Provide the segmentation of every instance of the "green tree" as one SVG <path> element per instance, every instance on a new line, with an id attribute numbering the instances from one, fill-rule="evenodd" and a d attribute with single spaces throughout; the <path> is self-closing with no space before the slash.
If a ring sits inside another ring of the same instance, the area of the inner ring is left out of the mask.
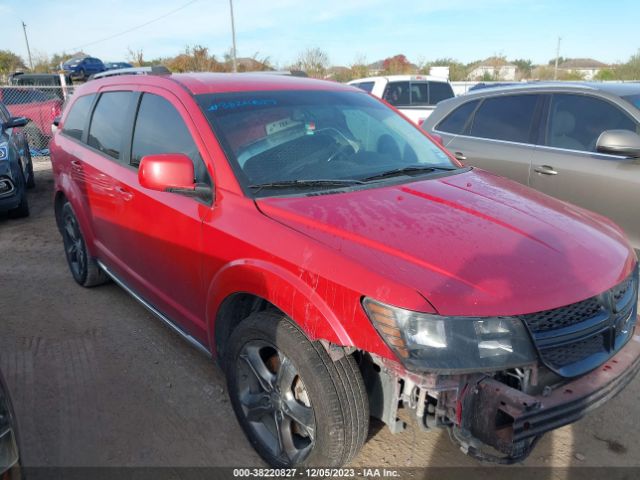
<path id="1" fill-rule="evenodd" d="M 0 75 L 6 75 L 12 73 L 17 70 L 26 68 L 24 61 L 21 57 L 14 53 L 8 50 L 0 50 Z"/>
<path id="2" fill-rule="evenodd" d="M 629 60 L 625 63 L 619 66 L 618 70 L 619 78 L 623 80 L 640 80 L 640 49 L 635 55 L 631 56 Z"/>
<path id="3" fill-rule="evenodd" d="M 604 68 L 606 69 L 602 69 L 594 76 L 594 80 L 603 81 L 617 80 L 617 75 L 615 69 L 611 68 Z"/>
<path id="4" fill-rule="evenodd" d="M 465 80 L 468 74 L 468 69 L 464 64 L 452 58 L 441 58 L 433 61 L 424 63 L 420 69 L 421 73 L 429 74 L 431 66 L 445 66 L 449 67 L 449 81 L 461 81 Z"/>
<path id="5" fill-rule="evenodd" d="M 329 59 L 328 54 L 316 46 L 315 48 L 309 48 L 299 53 L 297 58 L 291 68 L 295 70 L 301 70 L 307 73 L 310 77 L 319 78 L 325 78 L 327 70 L 329 66 Z"/>
<path id="6" fill-rule="evenodd" d="M 350 66 L 352 74 L 352 78 L 355 79 L 367 77 L 369 74 L 369 70 L 366 59 L 365 55 L 356 55 L 356 56 Z"/>
<path id="7" fill-rule="evenodd" d="M 521 79 L 527 79 L 531 78 L 533 67 L 533 62 L 529 59 L 517 59 L 510 62 L 517 66 L 517 76 Z"/>

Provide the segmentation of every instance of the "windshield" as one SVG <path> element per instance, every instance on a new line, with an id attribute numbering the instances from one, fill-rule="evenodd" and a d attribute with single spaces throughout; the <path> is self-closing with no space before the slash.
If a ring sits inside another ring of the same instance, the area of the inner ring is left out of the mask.
<path id="1" fill-rule="evenodd" d="M 621 97 L 626 100 L 640 110 L 640 94 L 636 94 L 638 95 L 623 96 L 625 97 Z"/>
<path id="2" fill-rule="evenodd" d="M 430 141 L 420 130 L 380 102 L 361 92 L 309 91 L 270 91 L 199 95 L 196 98 L 231 160 L 240 180 L 247 186 L 263 186 L 267 184 L 282 184 L 298 189 L 311 186 L 315 189 L 357 185 L 375 178 L 377 183 L 387 176 L 415 176 L 456 168 L 447 155 Z M 260 188 L 260 193 L 268 195 L 274 192 Z"/>

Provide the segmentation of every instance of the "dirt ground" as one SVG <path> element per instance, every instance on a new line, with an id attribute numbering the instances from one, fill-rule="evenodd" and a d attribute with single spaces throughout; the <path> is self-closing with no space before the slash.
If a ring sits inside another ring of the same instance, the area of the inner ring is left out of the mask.
<path id="1" fill-rule="evenodd" d="M 219 368 L 162 324 L 115 284 L 85 290 L 74 283 L 65 262 L 61 239 L 53 221 L 51 165 L 46 158 L 36 161 L 37 188 L 30 193 L 32 217 L 19 221 L 0 216 L 0 365 L 11 390 L 21 430 L 24 463 L 29 466 L 231 466 L 263 465 L 239 428 L 228 400 L 223 376 Z M 524 465 L 536 466 L 640 466 L 640 378 L 636 378 L 617 398 L 579 422 L 546 435 Z M 396 436 L 376 423 L 354 466 L 400 467 L 457 466 L 479 467 L 478 463 L 459 452 L 444 432 L 424 433 L 413 427 Z"/>

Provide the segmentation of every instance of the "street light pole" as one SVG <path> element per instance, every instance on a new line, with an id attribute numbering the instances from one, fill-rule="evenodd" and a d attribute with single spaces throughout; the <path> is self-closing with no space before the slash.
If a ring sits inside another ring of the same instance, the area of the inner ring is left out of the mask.
<path id="1" fill-rule="evenodd" d="M 236 46 L 235 24 L 234 23 L 233 0 L 229 0 L 230 6 L 231 23 L 232 35 L 232 64 L 233 72 L 237 72 Z"/>
<path id="2" fill-rule="evenodd" d="M 30 68 L 31 69 L 33 69 L 33 66 L 31 54 L 28 39 L 26 29 L 26 24 L 22 20 L 22 25 L 27 49 Z"/>
<path id="3" fill-rule="evenodd" d="M 554 76 L 554 80 L 557 80 L 558 70 L 559 57 L 560 49 L 561 37 L 558 37 L 557 46 L 556 56 L 555 63 Z"/>

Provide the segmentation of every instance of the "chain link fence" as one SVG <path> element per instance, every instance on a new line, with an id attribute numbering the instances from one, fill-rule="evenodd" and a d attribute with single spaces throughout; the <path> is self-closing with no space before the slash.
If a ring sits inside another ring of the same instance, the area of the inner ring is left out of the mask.
<path id="1" fill-rule="evenodd" d="M 64 105 L 73 93 L 73 86 L 45 86 L 23 85 L 0 85 L 0 100 L 8 110 L 12 117 L 25 117 L 29 121 L 24 128 L 24 132 L 28 140 L 32 156 L 48 155 L 48 145 L 52 135 L 52 121 L 61 114 Z"/>

